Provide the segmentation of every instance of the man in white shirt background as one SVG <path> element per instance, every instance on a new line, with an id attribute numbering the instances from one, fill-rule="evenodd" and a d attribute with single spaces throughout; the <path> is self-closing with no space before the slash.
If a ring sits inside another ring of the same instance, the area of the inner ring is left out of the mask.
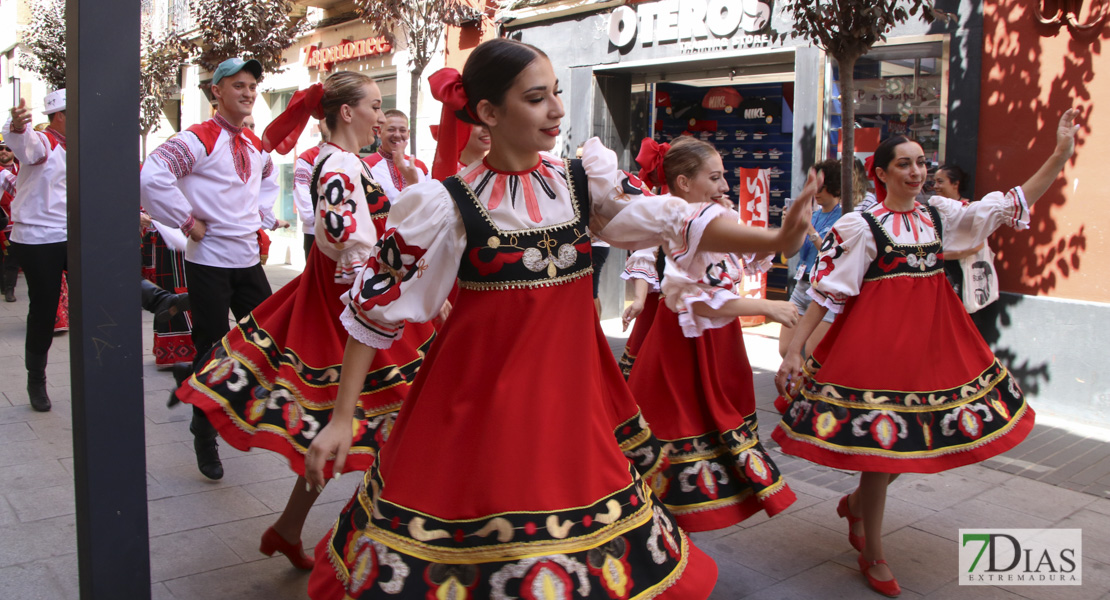
<path id="1" fill-rule="evenodd" d="M 312 181 L 315 162 L 321 149 L 328 139 L 328 132 L 325 124 L 322 119 L 318 124 L 321 137 L 320 143 L 300 154 L 296 160 L 294 174 L 293 201 L 297 212 L 301 219 L 302 223 L 304 242 L 304 253 L 307 260 L 314 242 L 315 210 L 311 198 L 310 186 Z"/>
<path id="2" fill-rule="evenodd" d="M 25 343 L 25 364 L 27 371 L 27 389 L 31 408 L 41 412 L 50 411 L 51 402 L 47 393 L 45 369 L 52 341 L 63 273 L 67 267 L 65 89 L 51 92 L 44 99 L 44 113 L 50 122 L 43 132 L 36 132 L 30 126 L 32 115 L 23 99 L 11 111 L 11 117 L 1 130 L 6 144 L 20 163 L 16 194 L 11 206 L 13 225 L 9 249 L 22 268 L 27 282 L 29 303 Z"/>
<path id="3" fill-rule="evenodd" d="M 378 151 L 362 159 L 369 165 L 373 179 L 382 187 L 386 195 L 392 202 L 406 186 L 425 181 L 430 178 L 428 167 L 420 160 L 405 154 L 405 149 L 410 137 L 408 117 L 401 110 L 391 109 L 384 112 L 386 123 L 381 132 L 381 144 Z M 403 160 L 404 164 L 397 164 L 398 159 Z"/>
<path id="4" fill-rule="evenodd" d="M 258 61 L 233 58 L 221 63 L 213 73 L 212 90 L 218 109 L 212 119 L 186 129 L 161 145 L 149 156 L 140 173 L 141 204 L 158 222 L 180 228 L 189 239 L 185 252 L 185 268 L 193 320 L 192 334 L 198 365 L 205 361 L 207 352 L 229 331 L 228 310 L 238 319 L 244 317 L 272 293 L 259 259 L 258 229 L 278 226 L 272 210 L 279 191 L 275 170 L 268 154 L 262 151 L 260 139 L 243 123 L 251 114 L 263 68 Z M 212 480 L 224 476 L 216 445 L 216 433 L 203 412 L 194 407 L 191 429 L 200 472 Z"/>

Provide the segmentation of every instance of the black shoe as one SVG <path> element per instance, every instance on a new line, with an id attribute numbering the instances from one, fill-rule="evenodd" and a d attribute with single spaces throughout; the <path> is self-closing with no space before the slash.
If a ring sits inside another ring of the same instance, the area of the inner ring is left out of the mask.
<path id="1" fill-rule="evenodd" d="M 217 433 L 215 429 L 201 410 L 194 406 L 190 429 L 194 436 L 194 448 L 196 455 L 198 468 L 205 477 L 215 480 L 221 479 L 223 475 L 223 467 L 219 456 L 217 442 Z"/>
<path id="2" fill-rule="evenodd" d="M 155 310 L 154 323 L 156 328 L 162 329 L 168 327 L 170 320 L 179 313 L 190 309 L 190 305 L 188 293 L 172 294 L 167 296 L 160 302 Z"/>
<path id="3" fill-rule="evenodd" d="M 47 355 L 28 353 L 25 357 L 25 364 L 27 371 L 27 390 L 31 407 L 37 412 L 46 412 L 51 410 L 51 402 L 46 390 L 46 379 L 45 369 L 47 365 Z"/>
<path id="4" fill-rule="evenodd" d="M 51 411 L 52 405 L 47 393 L 45 378 L 40 381 L 32 381 L 30 376 L 27 387 L 31 407 L 38 412 L 46 412 Z"/>
<path id="5" fill-rule="evenodd" d="M 177 362 L 172 365 L 172 373 L 178 389 L 184 384 L 193 373 L 193 364 L 188 362 Z M 166 407 L 172 408 L 181 403 L 180 399 L 176 395 L 176 387 L 171 393 Z"/>
<path id="6" fill-rule="evenodd" d="M 13 289 L 8 289 L 3 292 L 4 300 L 9 303 L 16 302 L 16 297 Z"/>
<path id="7" fill-rule="evenodd" d="M 200 438 L 194 437 L 194 448 L 196 455 L 198 468 L 203 475 L 208 478 L 214 480 L 218 480 L 222 478 L 224 473 L 221 461 L 218 452 L 217 442 L 215 438 Z"/>

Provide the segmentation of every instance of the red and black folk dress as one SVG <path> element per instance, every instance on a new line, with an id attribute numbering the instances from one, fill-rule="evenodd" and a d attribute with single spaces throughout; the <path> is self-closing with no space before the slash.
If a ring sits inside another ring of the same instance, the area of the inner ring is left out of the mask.
<path id="1" fill-rule="evenodd" d="M 613 358 L 592 307 L 590 230 L 612 243 L 636 247 L 666 244 L 690 255 L 713 214 L 699 214 L 673 197 L 645 198 L 634 179 L 616 170 L 616 156 L 593 138 L 585 146 L 581 172 L 546 153 L 529 171 L 506 173 L 477 162 L 446 182 L 429 182 L 406 188 L 389 219 L 390 230 L 351 292 L 356 295 L 341 318 L 353 336 L 375 347 L 388 346 L 400 317 L 430 320 L 458 277 L 460 292 L 440 338 L 430 352 L 389 439 L 355 495 L 318 547 L 308 595 L 317 600 L 354 598 L 591 599 L 704 599 L 716 583 L 716 564 L 692 544 L 637 470 L 655 471 L 659 462 L 647 428 Z"/>
<path id="2" fill-rule="evenodd" d="M 734 291 L 742 273 L 738 259 L 732 254 L 702 253 L 704 259 L 683 270 L 669 260 L 660 260 L 657 269 L 662 275 L 663 306 L 657 311 L 630 376 L 629 386 L 653 432 L 663 445 L 669 465 L 651 481 L 652 487 L 683 528 L 693 532 L 719 529 L 742 521 L 762 510 L 772 517 L 790 506 L 797 499 L 759 440 L 753 374 L 747 357 L 740 321 L 736 318 L 711 318 L 694 315 L 693 307 L 700 302 L 716 309 L 740 296 Z"/>
<path id="3" fill-rule="evenodd" d="M 636 251 L 630 254 L 621 276 L 625 281 L 639 279 L 645 281 L 648 286 L 648 293 L 645 298 L 643 310 L 634 320 L 633 328 L 626 343 L 622 356 L 618 362 L 623 376 L 628 379 L 637 356 L 654 319 L 660 301 L 659 288 L 659 281 L 655 264 L 658 257 L 658 248 L 649 248 Z"/>
<path id="4" fill-rule="evenodd" d="M 773 436 L 785 452 L 834 468 L 869 472 L 932 473 L 975 463 L 1013 448 L 1025 438 L 1034 424 L 1034 413 L 1012 375 L 993 355 L 945 278 L 942 251 L 960 251 L 978 246 L 1002 223 L 1021 229 L 1028 227 L 1028 210 L 1020 187 L 1005 193 L 992 193 L 979 202 L 964 206 L 960 202 L 936 196 L 906 212 L 891 211 L 883 204 L 843 216 L 824 239 L 809 295 L 839 315 L 804 367 L 803 389 L 791 402 Z"/>
<path id="5" fill-rule="evenodd" d="M 304 272 L 257 307 L 217 344 L 199 372 L 177 391 L 179 399 L 202 408 L 226 442 L 239 449 L 264 448 L 285 455 L 296 474 L 304 475 L 304 455 L 315 434 L 329 421 L 339 383 L 343 353 L 348 335 L 339 322 L 345 295 L 383 230 L 391 204 L 358 157 L 330 144 L 323 147 L 315 164 L 311 194 L 316 210 L 316 244 L 310 253 Z M 367 375 L 354 420 L 354 441 L 344 471 L 365 470 L 371 464 L 413 382 L 435 333 L 430 324 L 413 324 L 401 342 L 378 354 Z"/>
<path id="6" fill-rule="evenodd" d="M 142 274 L 145 279 L 172 293 L 184 293 L 188 291 L 187 281 L 184 268 L 184 252 L 173 249 L 166 241 L 161 224 L 153 224 L 143 232 L 142 243 Z M 191 336 L 191 315 L 188 310 L 173 315 L 164 325 L 154 324 L 153 352 L 156 366 L 167 366 L 179 362 L 193 362 L 195 358 L 195 349 Z"/>

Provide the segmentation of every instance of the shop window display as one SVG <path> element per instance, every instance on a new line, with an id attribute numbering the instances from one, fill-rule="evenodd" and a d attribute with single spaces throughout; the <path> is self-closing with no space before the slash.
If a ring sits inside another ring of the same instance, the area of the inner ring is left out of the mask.
<path id="1" fill-rule="evenodd" d="M 854 93 L 856 133 L 855 153 L 861 158 L 868 156 L 878 141 L 892 135 L 905 135 L 921 144 L 929 161 L 935 165 L 943 162 L 945 141 L 947 65 L 943 41 L 880 47 L 858 60 L 854 70 Z M 829 158 L 839 158 L 841 119 L 840 73 L 834 60 L 828 59 L 826 72 L 825 145 L 822 154 Z"/>

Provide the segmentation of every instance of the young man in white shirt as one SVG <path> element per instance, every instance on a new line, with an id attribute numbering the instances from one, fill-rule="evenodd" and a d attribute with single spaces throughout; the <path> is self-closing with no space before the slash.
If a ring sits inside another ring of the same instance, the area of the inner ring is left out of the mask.
<path id="1" fill-rule="evenodd" d="M 381 186 L 386 195 L 392 202 L 406 186 L 420 182 L 426 181 L 430 178 L 428 167 L 420 160 L 405 154 L 405 150 L 410 138 L 409 120 L 403 111 L 392 109 L 384 112 L 386 123 L 381 132 L 381 144 L 378 151 L 363 159 L 369 166 L 372 176 Z M 406 165 L 398 165 L 395 160 L 402 157 Z M 415 180 L 410 180 L 413 175 L 411 167 L 415 167 Z"/>
<path id="2" fill-rule="evenodd" d="M 213 73 L 212 92 L 217 101 L 217 111 L 212 119 L 183 131 L 155 149 L 142 167 L 140 188 L 143 207 L 159 222 L 178 227 L 189 237 L 185 253 L 185 267 L 193 321 L 192 335 L 198 364 L 206 358 L 206 353 L 229 331 L 228 310 L 238 319 L 244 317 L 272 293 L 260 262 L 257 232 L 260 228 L 273 229 L 278 223 L 272 211 L 279 190 L 270 156 L 262 150 L 261 140 L 243 123 L 251 114 L 263 68 L 258 61 L 233 58 L 222 62 Z M 216 445 L 216 432 L 202 411 L 194 407 L 191 427 L 200 472 L 212 480 L 224 476 Z"/>
<path id="3" fill-rule="evenodd" d="M 29 302 L 25 343 L 25 365 L 28 373 L 27 386 L 30 404 L 35 411 L 50 411 L 51 402 L 47 393 L 45 371 L 61 289 L 62 276 L 67 266 L 65 89 L 49 93 L 44 100 L 44 113 L 49 117 L 49 126 L 42 132 L 36 132 L 30 126 L 32 115 L 22 98 L 18 107 L 11 109 L 11 118 L 2 128 L 5 142 L 20 163 L 15 196 L 11 206 L 13 226 L 10 239 L 10 250 L 22 268 L 27 282 Z"/>

